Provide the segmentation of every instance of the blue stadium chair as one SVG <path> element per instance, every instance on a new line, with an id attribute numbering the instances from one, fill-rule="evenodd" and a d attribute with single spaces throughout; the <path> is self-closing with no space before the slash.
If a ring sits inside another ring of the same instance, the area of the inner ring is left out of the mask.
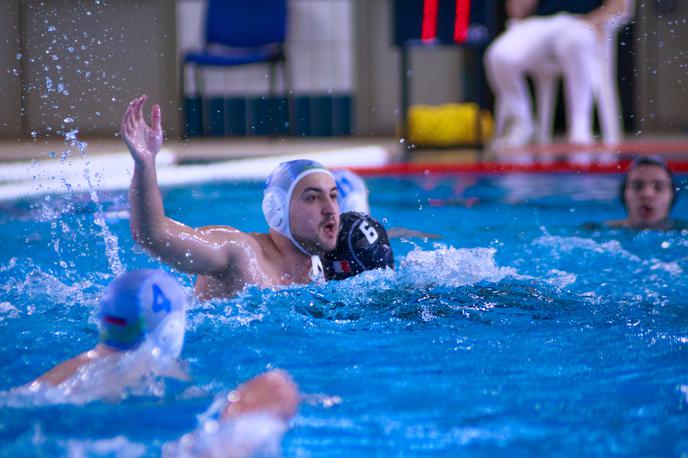
<path id="1" fill-rule="evenodd" d="M 200 135 L 206 130 L 203 121 L 203 86 L 200 71 L 203 67 L 232 67 L 244 65 L 264 63 L 269 65 L 270 97 L 274 98 L 276 90 L 275 76 L 277 64 L 282 65 L 285 92 L 289 112 L 291 112 L 289 92 L 290 83 L 287 68 L 287 59 L 285 49 L 287 10 L 286 0 L 208 0 L 205 22 L 205 45 L 202 51 L 186 52 L 182 57 L 180 82 L 182 101 L 185 96 L 185 72 L 187 65 L 194 65 L 195 88 L 200 99 Z M 185 123 L 189 114 L 185 112 Z"/>

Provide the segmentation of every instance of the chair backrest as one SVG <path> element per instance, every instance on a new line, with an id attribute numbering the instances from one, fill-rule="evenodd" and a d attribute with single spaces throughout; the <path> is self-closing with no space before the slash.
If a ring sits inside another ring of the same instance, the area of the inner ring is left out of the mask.
<path id="1" fill-rule="evenodd" d="M 284 43 L 286 34 L 286 23 L 287 9 L 286 0 L 208 0 L 205 35 L 206 45 L 219 44 L 232 47 L 257 47 L 273 43 Z"/>

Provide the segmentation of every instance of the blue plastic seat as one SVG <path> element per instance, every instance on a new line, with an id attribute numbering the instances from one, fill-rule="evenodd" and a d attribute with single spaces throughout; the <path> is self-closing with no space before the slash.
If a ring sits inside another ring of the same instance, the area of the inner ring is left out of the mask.
<path id="1" fill-rule="evenodd" d="M 205 22 L 205 45 L 203 49 L 185 53 L 182 59 L 180 80 L 182 100 L 185 96 L 184 76 L 187 64 L 197 67 L 194 73 L 195 87 L 200 100 L 201 135 L 204 131 L 203 124 L 203 86 L 199 70 L 203 67 L 229 67 L 262 63 L 270 65 L 270 95 L 274 97 L 276 90 L 275 74 L 278 63 L 282 65 L 285 93 L 289 106 L 289 81 L 285 48 L 287 13 L 286 0 L 208 0 Z"/>

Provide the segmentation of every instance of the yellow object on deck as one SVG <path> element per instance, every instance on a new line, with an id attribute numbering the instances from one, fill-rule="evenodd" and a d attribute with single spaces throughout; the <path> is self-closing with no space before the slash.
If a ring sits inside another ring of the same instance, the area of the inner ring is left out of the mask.
<path id="1" fill-rule="evenodd" d="M 479 106 L 474 103 L 451 103 L 436 106 L 422 105 L 416 105 L 411 107 L 408 112 L 408 136 L 411 143 L 417 145 L 447 147 L 445 146 L 476 144 L 485 141 L 492 137 L 493 123 L 490 111 L 482 110 L 480 118 L 480 131 L 477 124 L 478 120 Z"/>

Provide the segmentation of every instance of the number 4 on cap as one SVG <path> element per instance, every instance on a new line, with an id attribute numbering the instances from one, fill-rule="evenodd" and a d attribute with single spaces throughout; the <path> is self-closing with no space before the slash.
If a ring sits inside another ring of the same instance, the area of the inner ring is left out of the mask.
<path id="1" fill-rule="evenodd" d="M 171 310 L 171 303 L 169 299 L 165 295 L 161 289 L 157 284 L 153 284 L 153 311 L 158 312 L 163 310 L 169 313 Z"/>

